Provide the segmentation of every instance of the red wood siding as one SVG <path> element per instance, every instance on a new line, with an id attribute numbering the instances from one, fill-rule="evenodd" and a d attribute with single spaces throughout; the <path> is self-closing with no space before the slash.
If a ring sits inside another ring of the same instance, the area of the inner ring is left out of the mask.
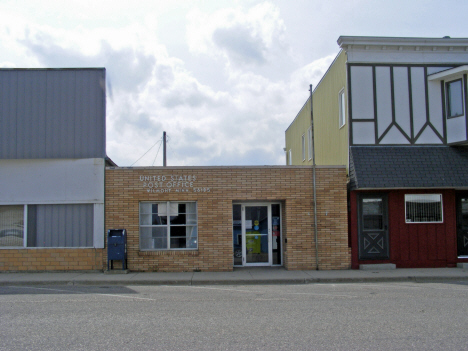
<path id="1" fill-rule="evenodd" d="M 456 220 L 455 190 L 394 190 L 388 192 L 388 206 L 390 259 L 385 261 L 368 260 L 364 261 L 358 259 L 357 192 L 351 192 L 351 217 L 350 230 L 352 246 L 352 268 L 357 269 L 360 264 L 385 263 L 394 263 L 399 268 L 447 267 L 457 266 Z M 443 223 L 420 223 L 406 224 L 405 219 L 405 194 L 417 194 L 424 193 L 442 194 L 443 214 Z"/>

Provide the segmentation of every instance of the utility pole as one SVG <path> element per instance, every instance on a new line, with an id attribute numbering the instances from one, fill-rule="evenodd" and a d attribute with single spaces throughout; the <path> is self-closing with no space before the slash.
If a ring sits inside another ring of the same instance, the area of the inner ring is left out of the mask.
<path id="1" fill-rule="evenodd" d="M 166 133 L 164 130 L 163 135 L 163 167 L 166 167 L 167 166 L 166 157 Z"/>
<path id="2" fill-rule="evenodd" d="M 314 228 L 315 246 L 316 266 L 316 270 L 319 270 L 318 244 L 318 235 L 317 216 L 317 212 L 316 189 L 316 172 L 315 155 L 314 132 L 313 104 L 313 88 L 311 83 L 310 86 L 310 98 L 311 120 L 311 135 L 313 166 L 312 164 L 313 170 L 313 192 L 314 214 Z"/>

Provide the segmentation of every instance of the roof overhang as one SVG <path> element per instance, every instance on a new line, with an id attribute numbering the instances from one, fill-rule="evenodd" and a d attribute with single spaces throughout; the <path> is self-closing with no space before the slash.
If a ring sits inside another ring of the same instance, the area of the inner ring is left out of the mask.
<path id="1" fill-rule="evenodd" d="M 444 64 L 458 66 L 468 62 L 468 38 L 412 38 L 390 37 L 380 37 L 340 36 L 337 41 L 341 49 L 347 52 L 347 63 L 379 63 L 424 64 Z"/>
<path id="2" fill-rule="evenodd" d="M 359 36 L 340 36 L 337 41 L 338 45 L 342 48 L 349 45 L 374 46 L 380 46 L 384 45 L 389 46 L 401 46 L 428 47 L 432 48 L 437 47 L 441 47 L 448 48 L 457 46 L 460 47 L 460 46 L 468 48 L 468 38 L 451 38 L 447 37 L 443 38 L 428 38 L 406 37 L 381 37 Z"/>
<path id="3" fill-rule="evenodd" d="M 450 79 L 458 77 L 463 74 L 468 74 L 468 65 L 465 65 L 457 67 L 451 69 L 445 70 L 428 76 L 428 80 L 432 81 L 443 80 L 450 80 Z"/>
<path id="4" fill-rule="evenodd" d="M 468 147 L 459 146 L 455 147 L 449 146 L 416 146 L 350 146 L 350 190 L 404 189 L 455 189 L 459 190 L 468 189 Z"/>

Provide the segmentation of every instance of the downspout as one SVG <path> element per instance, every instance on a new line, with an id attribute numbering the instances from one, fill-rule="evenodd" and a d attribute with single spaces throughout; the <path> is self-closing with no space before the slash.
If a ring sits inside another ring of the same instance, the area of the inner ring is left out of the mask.
<path id="1" fill-rule="evenodd" d="M 314 226 L 315 248 L 316 266 L 316 270 L 319 270 L 318 244 L 318 235 L 317 216 L 317 212 L 316 189 L 316 170 L 315 155 L 314 132 L 313 104 L 313 91 L 312 84 L 310 84 L 310 98 L 311 120 L 311 126 L 312 156 L 313 162 L 312 166 L 313 172 L 313 192 L 314 214 Z"/>

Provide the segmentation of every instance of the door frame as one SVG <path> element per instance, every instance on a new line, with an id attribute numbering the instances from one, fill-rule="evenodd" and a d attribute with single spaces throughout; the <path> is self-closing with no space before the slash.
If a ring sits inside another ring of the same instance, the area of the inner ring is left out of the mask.
<path id="1" fill-rule="evenodd" d="M 272 205 L 279 205 L 280 217 L 280 241 L 282 244 L 282 206 L 281 202 L 277 201 L 271 202 L 234 202 L 233 205 L 241 205 L 242 241 L 242 265 L 235 265 L 239 267 L 282 266 L 283 264 L 283 244 L 280 248 L 281 252 L 281 264 L 273 264 L 273 241 L 272 218 Z M 252 263 L 246 263 L 246 236 L 245 213 L 245 207 L 255 207 L 258 206 L 267 206 L 268 222 L 268 262 Z"/>
<path id="2" fill-rule="evenodd" d="M 456 199 L 456 230 L 457 254 L 457 258 L 464 259 L 468 258 L 468 255 L 461 255 L 459 254 L 460 250 L 459 246 L 460 244 L 461 238 L 460 238 L 462 230 L 461 217 L 462 212 L 461 203 L 461 199 L 464 198 L 468 198 L 468 192 L 464 191 L 459 191 L 461 192 L 457 192 L 455 197 Z"/>

